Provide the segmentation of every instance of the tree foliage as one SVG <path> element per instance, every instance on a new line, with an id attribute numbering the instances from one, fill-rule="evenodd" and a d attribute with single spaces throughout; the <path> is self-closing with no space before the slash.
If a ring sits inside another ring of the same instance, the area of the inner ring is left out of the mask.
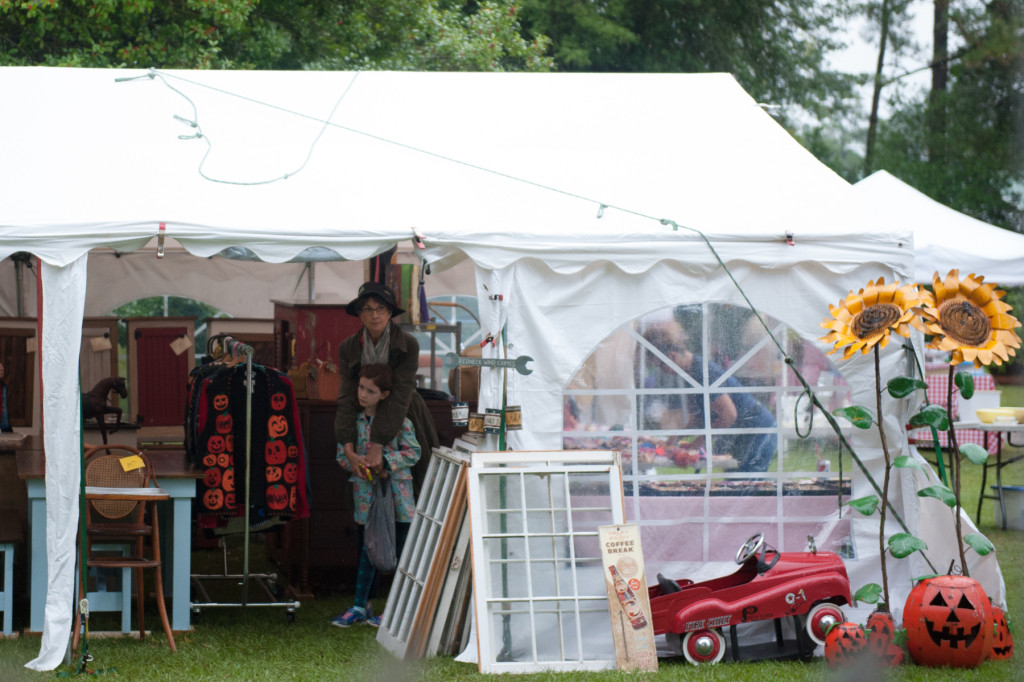
<path id="1" fill-rule="evenodd" d="M 544 35 L 528 40 L 522 36 L 517 11 L 509 0 L 491 0 L 463 5 L 441 0 L 360 0 L 342 3 L 335 0 L 36 0 L 0 0 L 0 65 L 52 65 L 90 67 L 293 69 L 549 70 L 553 65 Z"/>

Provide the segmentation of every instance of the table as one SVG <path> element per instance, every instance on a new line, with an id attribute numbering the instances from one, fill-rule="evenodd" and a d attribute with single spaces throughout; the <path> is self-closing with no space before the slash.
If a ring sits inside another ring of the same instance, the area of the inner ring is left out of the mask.
<path id="1" fill-rule="evenodd" d="M 934 365 L 928 365 L 926 379 L 928 402 L 946 408 L 949 380 L 948 365 L 942 364 L 940 370 L 936 370 Z M 997 454 L 998 442 L 990 443 L 985 431 L 977 428 L 976 424 L 968 424 L 966 428 L 961 429 L 959 424 L 955 424 L 957 440 L 959 444 L 972 443 L 985 446 L 990 454 Z M 974 379 L 974 391 L 996 390 L 994 378 L 989 374 L 979 375 L 975 374 Z M 927 427 L 910 431 L 907 437 L 921 445 L 932 442 L 931 430 Z M 938 431 L 938 444 L 944 448 L 949 446 L 948 431 Z M 954 420 L 958 417 L 956 400 L 954 397 L 950 418 Z"/>
<path id="2" fill-rule="evenodd" d="M 1004 467 L 1017 461 L 1024 459 L 1024 455 L 1019 455 L 1004 462 L 1002 458 L 1002 434 L 1006 433 L 1006 440 L 1008 444 L 1017 447 L 1024 445 L 1024 443 L 1014 443 L 1011 435 L 1024 433 L 1024 424 L 987 424 L 974 422 L 966 424 L 968 428 L 980 430 L 985 436 L 985 446 L 988 450 L 988 433 L 996 433 L 996 459 L 995 463 L 986 462 L 983 469 L 976 518 L 976 523 L 980 523 L 980 516 L 983 502 L 985 498 L 999 501 L 1002 518 L 1002 529 L 1007 530 L 1007 520 L 1006 509 L 1002 486 L 1001 472 Z M 997 488 L 997 495 L 985 494 L 987 471 L 990 467 L 994 467 L 996 472 Z M 958 435 L 960 424 L 955 424 Z"/>
<path id="3" fill-rule="evenodd" d="M 191 629 L 190 617 L 191 561 L 191 509 L 196 490 L 196 482 L 203 474 L 192 467 L 183 450 L 159 450 L 145 452 L 153 467 L 158 484 L 168 495 L 172 506 L 170 544 L 164 558 L 165 566 L 170 565 L 172 607 L 171 612 L 172 631 L 187 631 Z M 18 478 L 25 480 L 28 491 L 29 511 L 30 612 L 29 632 L 39 633 L 43 629 L 47 582 L 46 540 L 45 457 L 41 449 L 17 451 Z"/>

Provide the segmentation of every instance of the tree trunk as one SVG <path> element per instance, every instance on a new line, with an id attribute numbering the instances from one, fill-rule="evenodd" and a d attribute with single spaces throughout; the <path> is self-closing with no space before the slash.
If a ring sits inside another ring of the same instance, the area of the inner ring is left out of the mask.
<path id="1" fill-rule="evenodd" d="M 890 11 L 889 0 L 883 0 L 881 8 L 880 27 L 880 40 L 878 57 L 875 74 L 872 101 L 867 136 L 864 160 L 864 176 L 871 174 L 873 149 L 878 125 L 878 112 L 880 101 L 880 95 L 883 84 L 882 78 L 886 45 L 888 38 Z"/>
<path id="2" fill-rule="evenodd" d="M 945 150 L 946 122 L 945 93 L 947 89 L 948 71 L 948 52 L 949 0 L 934 0 L 933 46 L 931 90 L 929 96 L 929 159 L 931 163 L 944 163 L 946 155 Z"/>

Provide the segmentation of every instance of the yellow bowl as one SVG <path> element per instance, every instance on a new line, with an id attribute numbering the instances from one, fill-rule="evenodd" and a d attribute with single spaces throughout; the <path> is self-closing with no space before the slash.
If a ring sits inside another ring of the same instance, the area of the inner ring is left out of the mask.
<path id="1" fill-rule="evenodd" d="M 975 410 L 978 418 L 982 423 L 993 424 L 997 417 L 1002 416 L 1014 417 L 1015 419 L 1019 419 L 1014 411 L 1014 408 L 1008 408 L 1001 407 L 997 408 L 983 408 Z"/>
<path id="2" fill-rule="evenodd" d="M 999 409 L 1011 410 L 1018 423 L 1024 423 L 1024 407 L 1004 407 Z"/>

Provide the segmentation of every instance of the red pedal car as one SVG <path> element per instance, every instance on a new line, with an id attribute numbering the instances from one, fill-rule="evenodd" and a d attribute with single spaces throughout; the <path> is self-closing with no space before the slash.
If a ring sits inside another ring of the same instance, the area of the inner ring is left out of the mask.
<path id="1" fill-rule="evenodd" d="M 774 621 L 776 641 L 768 655 L 772 657 L 787 655 L 782 633 L 782 620 L 792 616 L 796 635 L 796 652 L 790 644 L 788 654 L 809 657 L 817 644 L 823 644 L 826 632 L 831 625 L 846 620 L 839 606 L 853 603 L 849 582 L 843 561 L 836 553 L 811 551 L 782 553 L 766 544 L 762 533 L 751 537 L 737 552 L 736 562 L 741 567 L 732 574 L 698 583 L 688 580 L 672 580 L 658 574 L 658 585 L 648 588 L 655 635 L 665 634 L 669 643 L 691 663 L 718 663 L 724 656 L 727 647 L 723 631 L 728 626 L 730 633 L 730 648 L 734 660 L 741 660 L 736 626 L 759 621 Z"/>

